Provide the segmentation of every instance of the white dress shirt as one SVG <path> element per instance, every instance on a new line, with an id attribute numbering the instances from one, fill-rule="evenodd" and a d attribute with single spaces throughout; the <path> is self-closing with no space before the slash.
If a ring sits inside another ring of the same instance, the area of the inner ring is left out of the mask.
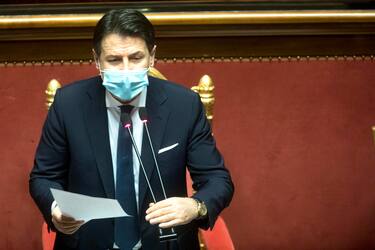
<path id="1" fill-rule="evenodd" d="M 117 100 L 106 90 L 106 103 L 108 118 L 108 124 L 110 144 L 114 177 L 115 189 L 116 187 L 117 159 L 118 130 L 119 130 L 120 115 L 121 111 L 119 106 L 124 105 Z M 140 153 L 141 153 L 143 134 L 143 125 L 140 119 L 138 111 L 140 107 L 145 107 L 146 103 L 147 88 L 145 88 L 135 99 L 128 104 L 134 107 L 131 112 L 132 126 L 132 130 L 135 142 Z M 133 162 L 134 184 L 137 206 L 139 209 L 139 176 L 140 166 L 139 161 L 133 147 Z M 139 241 L 133 249 L 137 249 L 141 248 L 141 241 Z M 118 248 L 117 247 L 114 243 L 114 248 Z"/>

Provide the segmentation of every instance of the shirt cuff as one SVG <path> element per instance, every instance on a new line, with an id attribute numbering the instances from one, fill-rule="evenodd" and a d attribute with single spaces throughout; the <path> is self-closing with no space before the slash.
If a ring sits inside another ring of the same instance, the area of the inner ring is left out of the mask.
<path id="1" fill-rule="evenodd" d="M 57 202 L 54 200 L 51 206 L 51 214 L 52 216 L 52 212 L 55 207 L 57 207 Z"/>

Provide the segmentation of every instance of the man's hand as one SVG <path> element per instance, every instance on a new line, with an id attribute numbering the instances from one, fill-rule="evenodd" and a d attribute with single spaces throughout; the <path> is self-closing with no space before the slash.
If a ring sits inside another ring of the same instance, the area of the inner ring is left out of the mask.
<path id="1" fill-rule="evenodd" d="M 63 215 L 61 211 L 57 205 L 52 211 L 52 221 L 57 230 L 65 234 L 72 234 L 76 232 L 84 223 L 84 221 L 78 221 L 71 217 L 70 217 Z"/>
<path id="2" fill-rule="evenodd" d="M 190 198 L 182 198 L 174 197 L 155 203 L 151 203 L 149 208 L 146 211 L 146 220 L 150 222 L 150 224 L 159 224 L 159 228 L 167 228 L 179 225 L 183 225 L 188 223 L 198 217 L 197 203 L 194 199 Z"/>

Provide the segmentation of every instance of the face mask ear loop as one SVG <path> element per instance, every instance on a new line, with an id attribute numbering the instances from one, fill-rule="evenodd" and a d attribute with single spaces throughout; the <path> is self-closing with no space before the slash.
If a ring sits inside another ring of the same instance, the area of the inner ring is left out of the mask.
<path id="1" fill-rule="evenodd" d="M 99 71 L 99 75 L 100 75 L 102 79 L 104 79 L 102 73 L 101 67 L 99 62 L 96 62 L 96 67 Z"/>

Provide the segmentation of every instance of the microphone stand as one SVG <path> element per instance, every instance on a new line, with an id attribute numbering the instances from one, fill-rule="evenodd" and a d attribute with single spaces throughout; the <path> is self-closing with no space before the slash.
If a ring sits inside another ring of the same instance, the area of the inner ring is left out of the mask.
<path id="1" fill-rule="evenodd" d="M 148 188 L 149 188 L 154 202 L 156 203 L 156 199 L 154 193 L 152 189 L 148 178 L 142 161 L 140 155 L 138 148 L 136 144 L 132 133 L 130 129 L 131 125 L 131 120 L 129 115 L 127 113 L 124 120 L 125 125 L 124 126 L 128 131 L 131 138 L 131 140 L 141 167 L 146 180 Z"/>
<path id="2" fill-rule="evenodd" d="M 166 191 L 165 190 L 164 183 L 161 176 L 160 170 L 157 159 L 156 158 L 155 152 L 147 124 L 148 121 L 147 116 L 147 112 L 145 108 L 140 108 L 139 112 L 141 120 L 144 125 L 152 153 L 153 158 L 156 168 L 161 186 L 163 193 L 164 199 L 167 199 Z M 160 234 L 159 237 L 160 242 L 166 242 L 167 246 L 167 249 L 169 249 L 169 245 L 170 241 L 178 240 L 177 239 L 177 234 L 174 229 L 174 227 L 171 227 L 170 233 L 165 234 L 165 233 L 166 232 L 161 229 L 159 231 Z"/>
<path id="3" fill-rule="evenodd" d="M 157 202 L 152 188 L 146 172 L 137 146 L 135 142 L 134 137 L 130 129 L 132 123 L 131 120 L 130 115 L 126 113 L 124 113 L 121 117 L 121 121 L 125 129 L 126 128 L 127 129 L 129 134 L 135 151 L 142 170 L 144 176 L 151 194 L 152 198 L 155 204 Z M 160 242 L 166 242 L 167 248 L 169 250 L 170 248 L 170 241 L 175 240 L 177 239 L 177 235 L 175 232 L 173 226 L 171 229 L 172 234 L 164 234 L 162 229 L 160 227 L 159 230 L 159 238 Z M 151 138 L 150 138 L 148 129 L 147 124 L 146 124 L 142 121 L 145 125 L 153 156 L 155 163 L 156 163 L 158 175 L 160 180 L 163 192 L 164 198 L 167 199 L 163 182 L 162 181 L 158 165 L 156 159 L 153 147 L 151 143 Z"/>

